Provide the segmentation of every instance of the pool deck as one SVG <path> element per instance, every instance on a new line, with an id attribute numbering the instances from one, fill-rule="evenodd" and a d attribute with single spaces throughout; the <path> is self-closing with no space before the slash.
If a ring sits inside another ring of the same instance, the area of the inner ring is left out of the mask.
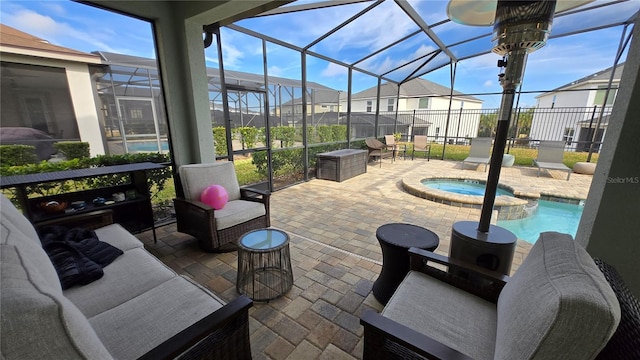
<path id="1" fill-rule="evenodd" d="M 271 198 L 271 225 L 289 233 L 294 280 L 293 289 L 283 297 L 266 303 L 257 301 L 249 312 L 253 359 L 362 359 L 363 331 L 358 319 L 364 310 L 380 311 L 382 307 L 371 293 L 371 288 L 381 269 L 382 255 L 375 233 L 377 228 L 385 223 L 402 222 L 423 226 L 435 232 L 441 239 L 435 253 L 448 255 L 452 223 L 459 221 L 479 219 L 480 209 L 456 207 L 438 203 L 411 195 L 402 188 L 402 180 L 410 176 L 435 176 L 439 177 L 462 176 L 482 180 L 488 175 L 481 168 L 461 170 L 461 162 L 417 159 L 399 160 L 384 159 L 382 165 L 370 163 L 366 173 L 341 182 L 316 179 L 274 192 Z M 154 245 L 151 231 L 138 235 L 148 249 L 177 272 L 187 275 L 214 291 L 227 301 L 236 297 L 237 253 L 211 254 L 200 252 L 193 237 L 175 232 L 175 224 L 158 228 L 158 242 Z M 572 174 L 570 181 L 565 181 L 566 173 L 543 171 L 538 179 L 535 168 L 513 167 L 502 169 L 501 183 L 535 193 L 545 193 L 574 198 L 586 198 L 591 182 L 591 175 Z M 519 239 L 511 271 L 515 271 L 529 252 L 531 245 Z"/>

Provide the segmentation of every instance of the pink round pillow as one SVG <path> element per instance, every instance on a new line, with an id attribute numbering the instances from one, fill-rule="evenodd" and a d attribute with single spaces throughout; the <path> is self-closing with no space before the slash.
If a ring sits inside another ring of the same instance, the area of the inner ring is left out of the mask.
<path id="1" fill-rule="evenodd" d="M 223 209 L 228 201 L 228 194 L 226 190 L 223 186 L 214 184 L 209 186 L 205 188 L 201 194 L 201 201 L 217 210 Z"/>

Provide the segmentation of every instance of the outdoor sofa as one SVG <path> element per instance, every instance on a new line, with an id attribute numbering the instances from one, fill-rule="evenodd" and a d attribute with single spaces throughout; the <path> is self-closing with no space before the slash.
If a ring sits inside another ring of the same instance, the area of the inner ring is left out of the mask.
<path id="1" fill-rule="evenodd" d="M 1 315 L 0 358 L 5 359 L 161 359 L 166 358 L 251 359 L 249 339 L 248 311 L 253 301 L 242 295 L 227 304 L 214 294 L 184 276 L 177 274 L 144 249 L 143 244 L 118 224 L 109 225 L 95 230 L 98 240 L 121 250 L 121 254 L 103 269 L 102 277 L 85 285 L 63 288 L 53 263 L 45 251 L 33 226 L 4 195 L 0 195 Z M 87 262 L 76 262 L 81 270 Z"/>

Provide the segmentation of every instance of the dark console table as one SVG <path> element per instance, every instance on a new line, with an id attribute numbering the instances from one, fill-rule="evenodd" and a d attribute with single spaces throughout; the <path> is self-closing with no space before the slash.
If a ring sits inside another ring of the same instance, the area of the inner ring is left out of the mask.
<path id="1" fill-rule="evenodd" d="M 152 229 L 155 237 L 155 228 L 146 172 L 150 170 L 163 169 L 165 165 L 149 162 L 128 164 L 34 174 L 10 176 L 0 178 L 0 188 L 15 188 L 17 199 L 26 216 L 31 220 L 35 227 L 60 224 L 77 226 L 84 223 L 89 227 L 96 227 L 90 222 L 95 221 L 105 222 L 105 218 L 111 217 L 113 221 L 120 224 L 130 232 L 137 233 Z M 33 198 L 28 197 L 28 186 L 108 175 L 127 174 L 129 178 L 128 183 L 120 185 L 84 190 L 67 192 L 53 195 Z M 81 201 L 85 202 L 85 207 L 80 209 L 72 209 L 69 205 L 65 210 L 55 213 L 47 212 L 39 205 L 50 201 L 65 202 L 69 203 Z M 121 201 L 99 205 L 93 204 L 93 199 L 100 197 L 111 201 L 114 193 L 124 193 L 130 195 Z"/>
<path id="2" fill-rule="evenodd" d="M 366 173 L 366 167 L 369 153 L 365 150 L 353 149 L 343 149 L 334 151 L 317 154 L 317 178 L 320 179 L 332 180 L 340 182 L 364 173 Z"/>

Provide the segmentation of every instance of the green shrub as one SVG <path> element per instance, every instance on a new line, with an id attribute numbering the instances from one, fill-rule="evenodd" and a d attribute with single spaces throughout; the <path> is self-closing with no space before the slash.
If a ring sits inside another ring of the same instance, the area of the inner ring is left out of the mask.
<path id="1" fill-rule="evenodd" d="M 280 141 L 283 148 L 290 147 L 295 144 L 296 128 L 287 126 L 279 126 L 270 128 L 271 134 L 271 138 L 272 146 L 275 141 Z"/>
<path id="2" fill-rule="evenodd" d="M 113 155 L 109 156 L 101 155 L 94 158 L 74 159 L 52 163 L 44 161 L 36 164 L 30 164 L 18 166 L 3 166 L 0 170 L 0 176 L 21 175 L 88 168 L 94 166 L 105 166 L 144 162 L 148 161 L 158 163 L 164 163 L 170 160 L 168 154 L 154 153 L 140 153 L 137 154 Z M 40 184 L 27 187 L 27 192 L 29 197 L 45 196 L 73 191 L 126 184 L 129 180 L 128 174 L 112 174 L 98 177 L 86 178 L 69 181 Z M 166 181 L 172 177 L 170 167 L 148 171 L 147 176 L 150 188 L 160 192 L 165 189 Z"/>
<path id="3" fill-rule="evenodd" d="M 37 163 L 38 159 L 36 154 L 35 147 L 30 145 L 0 145 L 0 162 L 2 166 L 16 166 Z"/>
<path id="4" fill-rule="evenodd" d="M 213 133 L 215 149 L 216 156 L 223 156 L 228 155 L 227 151 L 227 147 L 226 132 L 225 127 L 219 126 L 212 129 Z"/>
<path id="5" fill-rule="evenodd" d="M 83 159 L 91 157 L 90 156 L 89 142 L 76 142 L 67 141 L 63 142 L 57 142 L 53 144 L 54 148 L 60 153 L 61 153 L 68 159 Z"/>
<path id="6" fill-rule="evenodd" d="M 235 129 L 241 136 L 241 141 L 244 148 L 254 148 L 260 131 L 258 128 L 252 127 L 240 127 Z"/>

